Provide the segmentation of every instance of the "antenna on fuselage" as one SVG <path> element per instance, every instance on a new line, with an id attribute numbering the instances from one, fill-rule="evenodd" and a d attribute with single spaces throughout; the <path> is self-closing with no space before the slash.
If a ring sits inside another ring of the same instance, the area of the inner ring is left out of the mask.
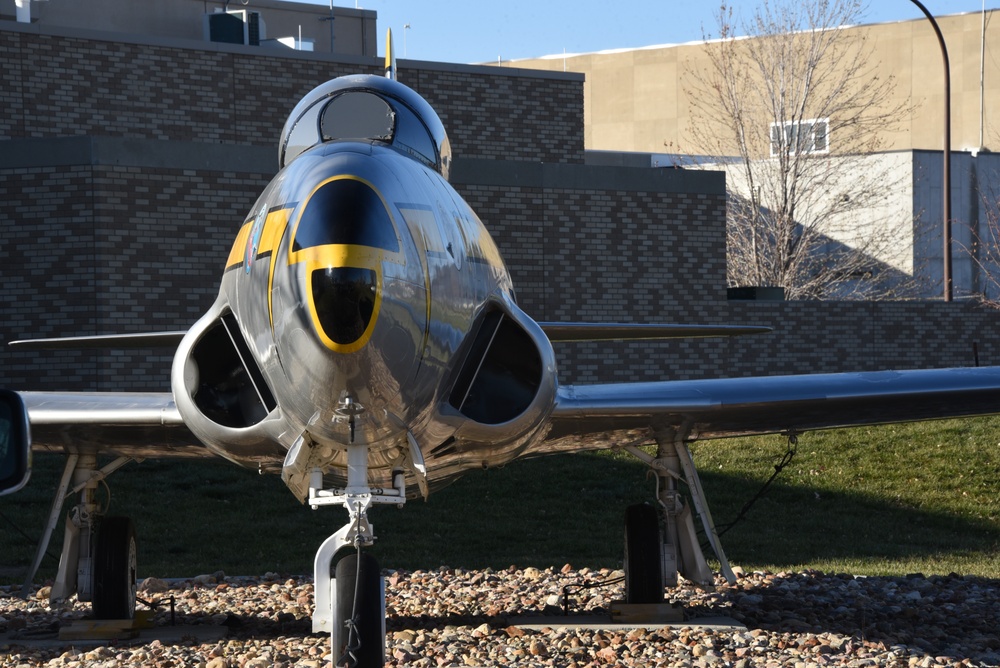
<path id="1" fill-rule="evenodd" d="M 385 64 L 385 77 L 392 80 L 397 80 L 395 52 L 392 37 L 392 33 L 391 28 L 387 28 Z"/>

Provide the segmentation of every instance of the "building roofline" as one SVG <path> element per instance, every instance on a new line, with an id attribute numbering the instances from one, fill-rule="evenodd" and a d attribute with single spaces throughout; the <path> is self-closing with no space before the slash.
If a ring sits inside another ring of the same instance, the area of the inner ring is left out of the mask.
<path id="1" fill-rule="evenodd" d="M 0 19 L 0 32 L 7 32 L 138 45 L 264 57 L 337 63 L 380 68 L 383 63 L 382 57 L 369 57 L 347 54 L 327 53 L 234 44 L 182 38 L 98 30 L 52 25 L 29 24 Z M 521 68 L 499 68 L 488 65 L 474 65 L 418 60 L 399 60 L 398 64 L 405 77 L 405 69 L 475 73 L 493 76 L 506 76 L 574 81 L 584 81 L 584 74 L 569 72 L 559 72 Z"/>
<path id="2" fill-rule="evenodd" d="M 627 47 L 585 52 L 549 54 L 535 57 L 513 59 L 503 62 L 514 63 L 528 61 L 555 60 L 597 55 L 611 55 L 635 52 L 666 49 L 680 47 L 693 46 L 724 41 L 720 38 L 713 38 L 709 39 L 699 39 L 675 43 L 666 43 L 635 47 Z M 927 21 L 923 16 L 917 18 L 878 22 L 853 24 L 835 27 L 835 29 L 846 29 L 890 25 L 919 21 Z M 983 10 L 964 12 L 935 16 L 936 20 L 953 18 L 971 15 L 981 15 Z M 1000 8 L 986 8 L 986 12 L 991 13 L 1000 12 Z M 745 39 L 751 37 L 746 35 L 739 35 L 732 39 Z"/>

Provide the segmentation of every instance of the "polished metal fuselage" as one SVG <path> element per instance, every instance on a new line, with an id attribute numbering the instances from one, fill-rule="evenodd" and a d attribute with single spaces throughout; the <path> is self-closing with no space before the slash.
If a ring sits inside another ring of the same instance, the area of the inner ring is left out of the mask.
<path id="1" fill-rule="evenodd" d="M 280 172 L 254 204 L 233 245 L 216 303 L 180 345 L 174 370 L 174 394 L 185 422 L 210 449 L 238 463 L 269 469 L 296 464 L 285 460 L 288 448 L 308 449 L 309 457 L 299 462 L 299 469 L 319 467 L 335 480 L 343 479 L 348 444 L 363 444 L 368 448 L 371 484 L 388 484 L 392 468 L 404 464 L 413 477 L 411 440 L 426 462 L 427 480 L 435 488 L 470 468 L 506 463 L 524 449 L 554 400 L 554 362 L 545 334 L 514 305 L 510 278 L 496 246 L 478 217 L 440 174 L 388 147 L 372 142 L 336 142 L 313 147 Z M 518 423 L 480 428 L 446 405 L 445 397 L 458 355 L 487 303 L 498 307 L 525 324 L 544 351 L 551 386 Z M 190 400 L 194 382 L 184 363 L 201 331 L 230 311 L 277 404 L 262 422 L 243 428 L 224 427 L 204 419 Z M 385 207 L 393 238 L 381 245 L 330 243 L 304 247 L 304 213 L 325 184 L 350 180 L 378 195 L 367 203 Z M 311 277 L 317 272 L 342 269 L 363 270 L 373 277 L 373 315 L 356 341 L 341 344 L 326 337 Z M 451 444 L 443 452 L 435 450 L 442 442 Z"/>

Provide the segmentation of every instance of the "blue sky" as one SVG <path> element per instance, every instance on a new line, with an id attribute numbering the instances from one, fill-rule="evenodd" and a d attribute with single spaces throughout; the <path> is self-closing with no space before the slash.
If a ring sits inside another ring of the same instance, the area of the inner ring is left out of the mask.
<path id="1" fill-rule="evenodd" d="M 703 25 L 707 32 L 714 32 L 714 13 L 719 4 L 718 0 L 631 0 L 625 1 L 563 0 L 359 0 L 356 6 L 377 11 L 379 27 L 379 54 L 383 53 L 385 28 L 392 27 L 398 56 L 421 60 L 467 63 L 525 58 L 564 53 L 575 53 L 694 41 L 701 38 Z M 871 0 L 865 22 L 897 21 L 922 17 L 922 12 L 908 0 Z M 984 0 L 920 0 L 935 16 L 982 10 Z M 758 4 L 757 0 L 732 0 L 733 6 L 746 12 Z M 354 7 L 356 3 L 334 0 L 334 6 Z M 998 0 L 986 0 L 986 9 L 1000 7 Z M 305 0 L 314 3 L 329 6 L 329 0 Z"/>

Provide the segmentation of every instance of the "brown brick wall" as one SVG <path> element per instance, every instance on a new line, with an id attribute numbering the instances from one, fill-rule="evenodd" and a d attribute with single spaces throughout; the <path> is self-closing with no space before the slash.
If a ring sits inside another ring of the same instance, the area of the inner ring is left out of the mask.
<path id="1" fill-rule="evenodd" d="M 287 116 L 301 96 L 319 84 L 343 74 L 381 72 L 374 60 L 363 65 L 299 56 L 280 57 L 280 52 L 235 48 L 229 50 L 186 48 L 20 32 L 12 26 L 0 31 L 0 98 L 5 112 L 0 120 L 0 139 L 92 135 L 176 141 L 221 142 L 275 147 Z M 482 68 L 402 69 L 399 79 L 425 96 L 443 118 L 456 156 L 581 163 L 583 159 L 582 79 L 575 77 L 518 76 L 516 72 Z"/>
<path id="2" fill-rule="evenodd" d="M 209 307 L 216 295 L 224 261 L 248 205 L 270 179 L 269 175 L 148 169 L 108 166 L 78 166 L 0 171 L 0 222 L 4 231 L 4 242 L 0 247 L 0 278 L 6 286 L 0 340 L 186 329 Z M 172 351 L 144 353 L 99 351 L 22 353 L 1 349 L 0 376 L 4 385 L 16 388 L 166 390 Z"/>
<path id="3" fill-rule="evenodd" d="M 0 277 L 4 292 L 0 339 L 185 329 L 214 299 L 224 259 L 240 223 L 271 174 L 256 168 L 163 167 L 181 150 L 210 146 L 225 158 L 240 148 L 259 146 L 268 155 L 297 96 L 330 77 L 358 70 L 358 66 L 315 59 L 127 43 L 0 29 L 0 105 L 0 190 Z M 645 380 L 961 365 L 971 364 L 974 341 L 983 364 L 1000 364 L 1000 315 L 967 304 L 899 303 L 726 302 L 724 276 L 724 195 L 717 176 L 582 166 L 582 83 L 574 78 L 519 76 L 517 71 L 427 67 L 403 73 L 403 78 L 435 105 L 447 125 L 457 157 L 481 159 L 455 182 L 497 239 L 513 274 L 522 306 L 537 319 L 758 324 L 774 327 L 773 334 L 729 340 L 572 344 L 558 347 L 562 376 L 565 382 Z M 22 388 L 166 390 L 170 354 L 91 352 L 14 353 L 0 348 L 0 385 Z M 3 140 L 65 137 L 135 137 L 163 149 L 118 165 L 98 150 L 81 160 L 49 164 L 35 156 L 5 156 Z"/>
<path id="4" fill-rule="evenodd" d="M 462 192 L 494 234 L 515 279 L 521 306 L 538 320 L 660 322 L 759 325 L 771 327 L 772 333 L 745 337 L 661 342 L 562 344 L 556 347 L 564 382 L 602 382 L 964 366 L 974 365 L 973 342 L 981 364 L 1000 364 L 1000 313 L 965 302 L 742 302 L 725 300 L 724 197 L 718 194 L 529 189 L 498 186 L 466 186 Z"/>

